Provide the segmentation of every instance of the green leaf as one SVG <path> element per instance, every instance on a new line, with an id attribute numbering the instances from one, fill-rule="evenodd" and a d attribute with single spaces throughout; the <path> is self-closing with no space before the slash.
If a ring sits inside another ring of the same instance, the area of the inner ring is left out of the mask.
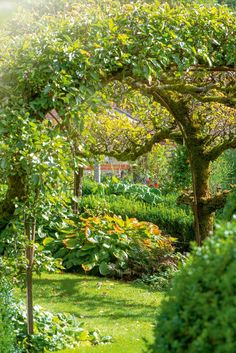
<path id="1" fill-rule="evenodd" d="M 54 238 L 50 237 L 46 237 L 48 238 L 43 239 L 43 245 L 45 246 L 53 242 L 54 240 Z"/>
<path id="2" fill-rule="evenodd" d="M 83 267 L 84 271 L 88 272 L 93 269 L 96 265 L 96 263 L 92 262 L 94 263 L 86 263 L 82 264 L 82 269 Z"/>
<path id="3" fill-rule="evenodd" d="M 108 263 L 104 262 L 102 262 L 99 266 L 99 271 L 101 275 L 106 276 L 110 274 L 111 272 L 111 270 Z"/>
<path id="4" fill-rule="evenodd" d="M 70 239 L 66 239 L 63 241 L 63 245 L 64 244 L 66 248 L 70 249 L 74 249 L 77 245 L 79 245 L 78 243 L 78 239 L 74 238 L 68 238 Z"/>
<path id="5" fill-rule="evenodd" d="M 124 250 L 120 249 L 116 249 L 113 253 L 113 254 L 117 259 L 122 260 L 128 260 L 128 255 Z"/>

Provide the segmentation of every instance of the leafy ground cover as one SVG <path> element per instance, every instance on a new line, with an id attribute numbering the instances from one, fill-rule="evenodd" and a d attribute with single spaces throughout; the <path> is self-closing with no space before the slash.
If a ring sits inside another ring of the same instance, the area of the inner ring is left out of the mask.
<path id="1" fill-rule="evenodd" d="M 41 278 L 35 278 L 34 286 L 35 304 L 39 304 L 45 309 L 54 312 L 63 312 L 73 314 L 83 321 L 85 325 L 88 329 L 94 330 L 95 327 L 100 330 L 102 335 L 112 336 L 114 341 L 110 344 L 84 347 L 79 348 L 80 353 L 119 353 L 125 350 L 126 353 L 141 353 L 145 345 L 145 339 L 150 343 L 153 339 L 153 327 L 160 302 L 163 298 L 163 294 L 156 292 L 151 292 L 146 289 L 133 284 L 96 277 L 82 275 L 64 274 L 43 274 Z M 57 353 L 78 353 L 78 349 L 66 349 Z"/>

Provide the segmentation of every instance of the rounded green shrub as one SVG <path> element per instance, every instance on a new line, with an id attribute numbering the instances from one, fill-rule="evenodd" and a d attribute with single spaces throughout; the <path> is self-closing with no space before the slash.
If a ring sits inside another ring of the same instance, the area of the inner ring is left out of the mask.
<path id="1" fill-rule="evenodd" d="M 218 228 L 215 235 L 206 240 L 203 248 L 196 248 L 187 263 L 177 275 L 172 288 L 168 297 L 162 304 L 158 316 L 155 331 L 155 341 L 148 351 L 152 353 L 236 353 L 236 219 L 234 221 Z"/>

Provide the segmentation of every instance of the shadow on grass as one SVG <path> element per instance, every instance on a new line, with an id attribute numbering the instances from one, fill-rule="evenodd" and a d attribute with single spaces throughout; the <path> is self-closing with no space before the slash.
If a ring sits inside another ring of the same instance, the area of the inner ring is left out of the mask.
<path id="1" fill-rule="evenodd" d="M 62 274 L 62 278 L 42 279 L 35 279 L 34 282 L 37 287 L 36 295 L 38 299 L 42 299 L 53 304 L 64 303 L 65 305 L 69 304 L 67 312 L 77 315 L 83 315 L 84 318 L 108 318 L 111 320 L 115 320 L 123 318 L 129 318 L 134 320 L 149 321 L 154 316 L 157 309 L 156 303 L 152 305 L 149 299 L 149 305 L 145 299 L 141 303 L 129 296 L 129 290 L 132 291 L 138 286 L 130 284 L 126 291 L 122 289 L 123 282 L 112 282 L 116 284 L 111 284 L 105 279 L 74 276 L 76 278 L 63 278 Z M 118 297 L 122 290 L 123 291 L 122 296 L 127 292 L 127 297 L 123 298 Z M 72 309 L 71 306 L 77 306 L 76 310 Z M 141 297 L 137 300 L 141 301 Z"/>

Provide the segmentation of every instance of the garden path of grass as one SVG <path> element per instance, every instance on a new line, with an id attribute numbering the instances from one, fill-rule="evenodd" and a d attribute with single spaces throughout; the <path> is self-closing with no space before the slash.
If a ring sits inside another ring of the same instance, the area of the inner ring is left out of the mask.
<path id="1" fill-rule="evenodd" d="M 99 329 L 103 336 L 112 335 L 114 342 L 110 344 L 86 347 L 82 347 L 75 349 L 66 349 L 59 352 L 62 353 L 133 353 L 141 353 L 145 346 L 144 339 L 151 343 L 152 339 L 152 333 L 156 315 L 163 294 L 156 292 L 150 292 L 146 289 L 130 283 L 82 275 L 64 274 L 43 274 L 41 278 L 35 278 L 34 283 L 34 304 L 40 304 L 44 309 L 56 312 L 65 312 L 73 314 L 80 318 L 78 319 L 84 322 L 86 328 L 91 329 Z"/>

